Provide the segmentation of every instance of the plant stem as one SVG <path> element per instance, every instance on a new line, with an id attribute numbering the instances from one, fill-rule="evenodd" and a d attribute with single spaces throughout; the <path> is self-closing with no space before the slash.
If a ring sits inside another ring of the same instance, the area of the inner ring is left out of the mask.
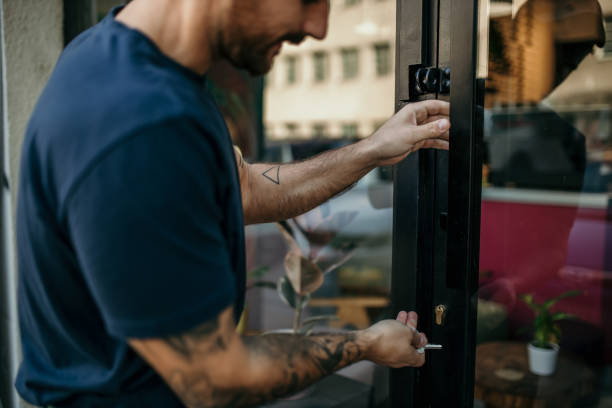
<path id="1" fill-rule="evenodd" d="M 303 306 L 303 297 L 299 296 L 297 300 L 296 309 L 295 309 L 293 326 L 293 330 L 294 334 L 298 332 L 296 331 L 299 329 L 301 317 Z"/>

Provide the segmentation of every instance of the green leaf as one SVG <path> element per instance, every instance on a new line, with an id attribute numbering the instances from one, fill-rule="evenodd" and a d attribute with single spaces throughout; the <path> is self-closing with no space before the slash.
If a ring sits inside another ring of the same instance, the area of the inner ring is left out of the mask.
<path id="1" fill-rule="evenodd" d="M 575 319 L 576 317 L 575 315 L 567 313 L 560 312 L 552 315 L 551 318 L 553 321 L 557 321 L 567 319 Z"/>
<path id="2" fill-rule="evenodd" d="M 521 300 L 523 300 L 529 308 L 533 310 L 536 314 L 540 312 L 541 308 L 540 305 L 539 305 L 535 302 L 533 294 L 524 294 L 520 296 Z"/>
<path id="3" fill-rule="evenodd" d="M 254 269 L 253 269 L 247 273 L 247 279 L 256 279 L 260 278 L 268 272 L 270 268 L 267 266 L 261 266 Z"/>
<path id="4" fill-rule="evenodd" d="M 560 341 L 561 335 L 561 330 L 559 326 L 554 324 L 551 328 L 550 333 L 548 339 L 549 342 L 553 343 L 557 343 Z"/>
<path id="5" fill-rule="evenodd" d="M 296 309 L 297 300 L 298 296 L 295 292 L 291 284 L 285 275 L 278 279 L 277 290 L 281 299 L 292 308 Z"/>
<path id="6" fill-rule="evenodd" d="M 249 283 L 248 282 L 247 288 L 257 287 L 264 288 L 276 289 L 277 287 L 277 283 L 271 281 L 257 280 L 258 281 L 253 281 Z"/>
<path id="7" fill-rule="evenodd" d="M 306 295 L 302 295 L 300 299 L 300 303 L 302 308 L 305 308 L 309 302 L 311 298 L 311 295 L 309 294 L 304 294 Z"/>
<path id="8" fill-rule="evenodd" d="M 303 323 L 302 325 L 297 331 L 298 334 L 302 334 L 306 335 L 310 334 L 315 324 L 316 323 L 313 322 L 309 323 Z"/>
<path id="9" fill-rule="evenodd" d="M 551 307 L 559 301 L 566 298 L 573 297 L 580 295 L 582 292 L 578 290 L 570 290 L 548 300 L 542 304 L 542 308 L 543 308 L 547 309 Z"/>

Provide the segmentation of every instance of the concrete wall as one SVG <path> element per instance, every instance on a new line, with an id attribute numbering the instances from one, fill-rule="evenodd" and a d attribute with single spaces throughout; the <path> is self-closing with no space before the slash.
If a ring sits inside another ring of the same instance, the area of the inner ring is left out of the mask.
<path id="1" fill-rule="evenodd" d="M 16 186 L 21 145 L 27 122 L 34 106 L 63 48 L 62 19 L 62 0 L 3 0 L 3 19 L 5 58 L 5 102 L 9 147 L 11 186 Z"/>
<path id="2" fill-rule="evenodd" d="M 14 391 L 9 384 L 13 382 L 20 357 L 16 305 L 16 279 L 17 275 L 14 236 L 16 190 L 22 141 L 29 116 L 63 48 L 63 0 L 2 0 L 2 68 L 3 138 L 4 170 L 9 179 L 10 190 L 3 190 L 2 197 L 2 281 L 0 297 L 3 323 L 2 328 L 7 331 L 0 337 L 1 346 L 11 352 L 7 367 L 3 366 L 0 376 L 3 383 L 9 382 L 8 389 Z M 19 401 L 14 392 L 3 396 L 3 408 L 14 408 L 28 405 Z"/>

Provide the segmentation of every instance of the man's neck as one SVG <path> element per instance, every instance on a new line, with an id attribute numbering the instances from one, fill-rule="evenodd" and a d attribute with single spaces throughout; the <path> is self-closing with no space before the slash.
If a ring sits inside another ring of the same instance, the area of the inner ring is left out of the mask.
<path id="1" fill-rule="evenodd" d="M 221 19 L 214 17 L 219 9 L 219 3 L 224 3 L 217 0 L 210 1 L 204 0 L 133 0 L 116 16 L 116 20 L 129 27 L 140 31 L 154 42 L 163 53 L 180 64 L 197 73 L 202 75 L 206 73 L 216 56 L 216 51 L 213 46 L 216 42 L 216 35 Z"/>

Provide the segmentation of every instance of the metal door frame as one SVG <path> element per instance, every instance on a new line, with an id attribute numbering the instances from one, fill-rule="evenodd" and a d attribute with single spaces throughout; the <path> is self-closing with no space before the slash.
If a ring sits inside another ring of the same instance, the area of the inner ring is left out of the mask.
<path id="1" fill-rule="evenodd" d="M 409 66 L 417 64 L 433 67 L 451 66 L 451 152 L 419 151 L 396 166 L 394 176 L 393 256 L 391 298 L 393 312 L 415 310 L 419 315 L 419 329 L 428 334 L 430 341 L 443 343 L 446 350 L 428 354 L 427 364 L 419 369 L 408 368 L 391 370 L 390 399 L 393 407 L 473 407 L 476 322 L 475 292 L 477 288 L 480 216 L 481 166 L 481 136 L 476 115 L 476 68 L 477 0 L 461 2 L 449 0 L 397 0 L 396 85 L 395 106 L 398 111 L 405 103 L 440 97 L 436 94 L 410 98 Z M 435 326 L 433 309 L 438 303 L 448 306 L 447 324 Z M 448 174 L 454 178 L 448 183 Z"/>

